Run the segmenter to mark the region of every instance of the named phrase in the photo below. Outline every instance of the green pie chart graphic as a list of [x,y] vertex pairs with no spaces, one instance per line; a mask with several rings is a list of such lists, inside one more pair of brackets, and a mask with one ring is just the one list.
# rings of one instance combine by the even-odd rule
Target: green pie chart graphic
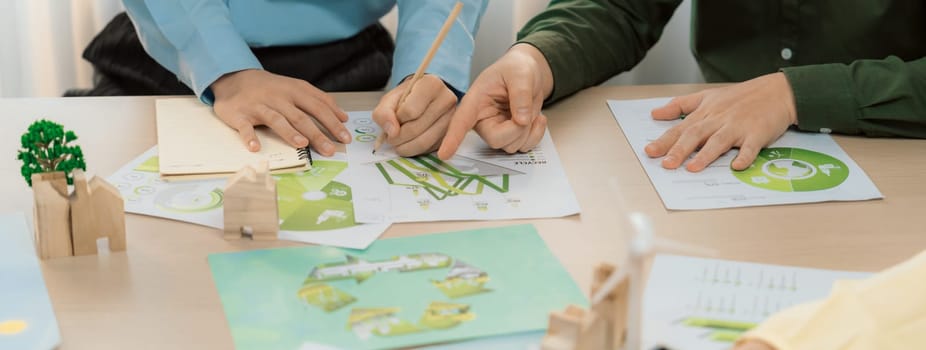
[[351,189],[348,185],[331,180],[346,168],[347,162],[327,161],[315,161],[312,170],[302,173],[278,175],[277,179],[278,201],[281,223],[280,230],[295,231],[313,231],[337,229],[350,227],[355,225],[354,218]]
[[803,192],[824,190],[836,187],[843,183],[849,176],[848,166],[840,160],[826,154],[799,148],[778,147],[762,149],[751,166],[742,171],[733,171],[734,175],[741,181],[752,186],[764,189],[785,192]]

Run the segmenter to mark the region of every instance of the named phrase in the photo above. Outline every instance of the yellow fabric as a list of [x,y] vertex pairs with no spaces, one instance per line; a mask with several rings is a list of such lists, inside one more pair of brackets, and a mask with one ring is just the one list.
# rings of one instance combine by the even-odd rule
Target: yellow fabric
[[799,305],[775,314],[759,326],[746,334],[739,342],[754,339],[762,340],[779,350],[861,350],[926,349],[926,250],[913,258],[867,279],[859,281],[840,281],[835,283],[830,296],[825,300]]

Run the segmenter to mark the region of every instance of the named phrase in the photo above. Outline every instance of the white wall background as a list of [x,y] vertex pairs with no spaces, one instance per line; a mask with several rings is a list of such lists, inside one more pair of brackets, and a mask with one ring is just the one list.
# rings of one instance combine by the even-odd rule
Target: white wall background
[[59,96],[67,89],[79,86],[90,87],[92,71],[90,64],[79,57],[84,48],[96,33],[104,27],[115,14],[122,10],[120,0],[0,0],[0,76],[0,97],[51,96]]
[[[628,85],[686,83],[698,83],[703,81],[700,71],[689,49],[690,30],[691,0],[684,0],[667,25],[661,39],[650,51],[643,61],[632,70],[619,75],[604,83]],[[515,39],[518,30],[531,18],[546,7],[548,0],[490,0],[489,6],[482,20],[480,30],[477,36],[473,62],[472,75],[473,79],[484,69],[504,53]],[[396,22],[396,11],[394,10],[383,19],[384,25],[394,33]]]
[[[0,97],[59,96],[68,88],[91,86],[92,68],[79,56],[92,38],[122,8],[120,0],[0,0],[0,63]],[[634,69],[610,80],[605,84],[648,84],[701,82],[702,78],[689,50],[690,0],[685,0],[671,20],[662,38],[640,65]],[[473,77],[505,52],[515,38],[518,29],[533,16],[546,6],[548,0],[490,0],[490,5],[482,21],[473,62]],[[382,20],[388,29],[395,28],[396,17],[394,11]]]

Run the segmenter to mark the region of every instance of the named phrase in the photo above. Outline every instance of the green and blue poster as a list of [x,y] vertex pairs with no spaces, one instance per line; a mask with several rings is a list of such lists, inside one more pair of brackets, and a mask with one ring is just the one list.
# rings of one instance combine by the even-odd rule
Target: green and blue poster
[[58,326],[33,243],[32,233],[28,228],[24,214],[18,212],[0,214],[0,349],[33,350],[55,349],[59,344],[61,339]]
[[580,290],[549,250],[530,224],[377,241],[365,251],[346,250],[328,247],[297,247],[210,255],[209,261],[237,349],[295,349],[320,345],[345,349],[385,349],[463,340],[520,332],[541,330],[546,327],[550,310],[559,310],[570,304],[586,305],[586,301]]

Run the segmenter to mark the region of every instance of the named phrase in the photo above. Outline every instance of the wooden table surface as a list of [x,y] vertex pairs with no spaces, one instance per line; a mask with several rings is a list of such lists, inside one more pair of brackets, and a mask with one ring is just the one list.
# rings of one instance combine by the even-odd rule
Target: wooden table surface
[[[591,88],[545,110],[553,138],[582,210],[581,215],[558,219],[475,222],[413,223],[393,225],[385,234],[386,238],[531,222],[582,289],[588,291],[593,266],[600,261],[617,261],[621,256],[625,231],[615,197],[619,191],[630,210],[644,212],[653,218],[658,235],[717,249],[717,257],[756,262],[838,269],[873,271],[890,266],[926,248],[926,140],[876,139],[836,136],[837,141],[874,181],[886,198],[882,200],[697,211],[667,211],[607,108],[605,99],[629,99],[686,94],[709,86],[705,85],[665,85]],[[64,349],[190,348],[201,349],[230,349],[234,346],[205,257],[211,253],[300,245],[292,242],[225,241],[216,229],[131,214],[127,216],[127,253],[46,260],[41,264],[61,330]],[[77,133],[91,174],[108,175],[155,144],[154,97],[108,97],[104,98],[72,98],[0,99],[3,122],[0,134],[0,180],[0,212],[23,211],[31,218],[32,194],[19,174],[19,161],[14,158],[20,136],[32,120],[49,117]],[[337,100],[345,110],[367,110],[373,107],[382,93],[337,93]]]

